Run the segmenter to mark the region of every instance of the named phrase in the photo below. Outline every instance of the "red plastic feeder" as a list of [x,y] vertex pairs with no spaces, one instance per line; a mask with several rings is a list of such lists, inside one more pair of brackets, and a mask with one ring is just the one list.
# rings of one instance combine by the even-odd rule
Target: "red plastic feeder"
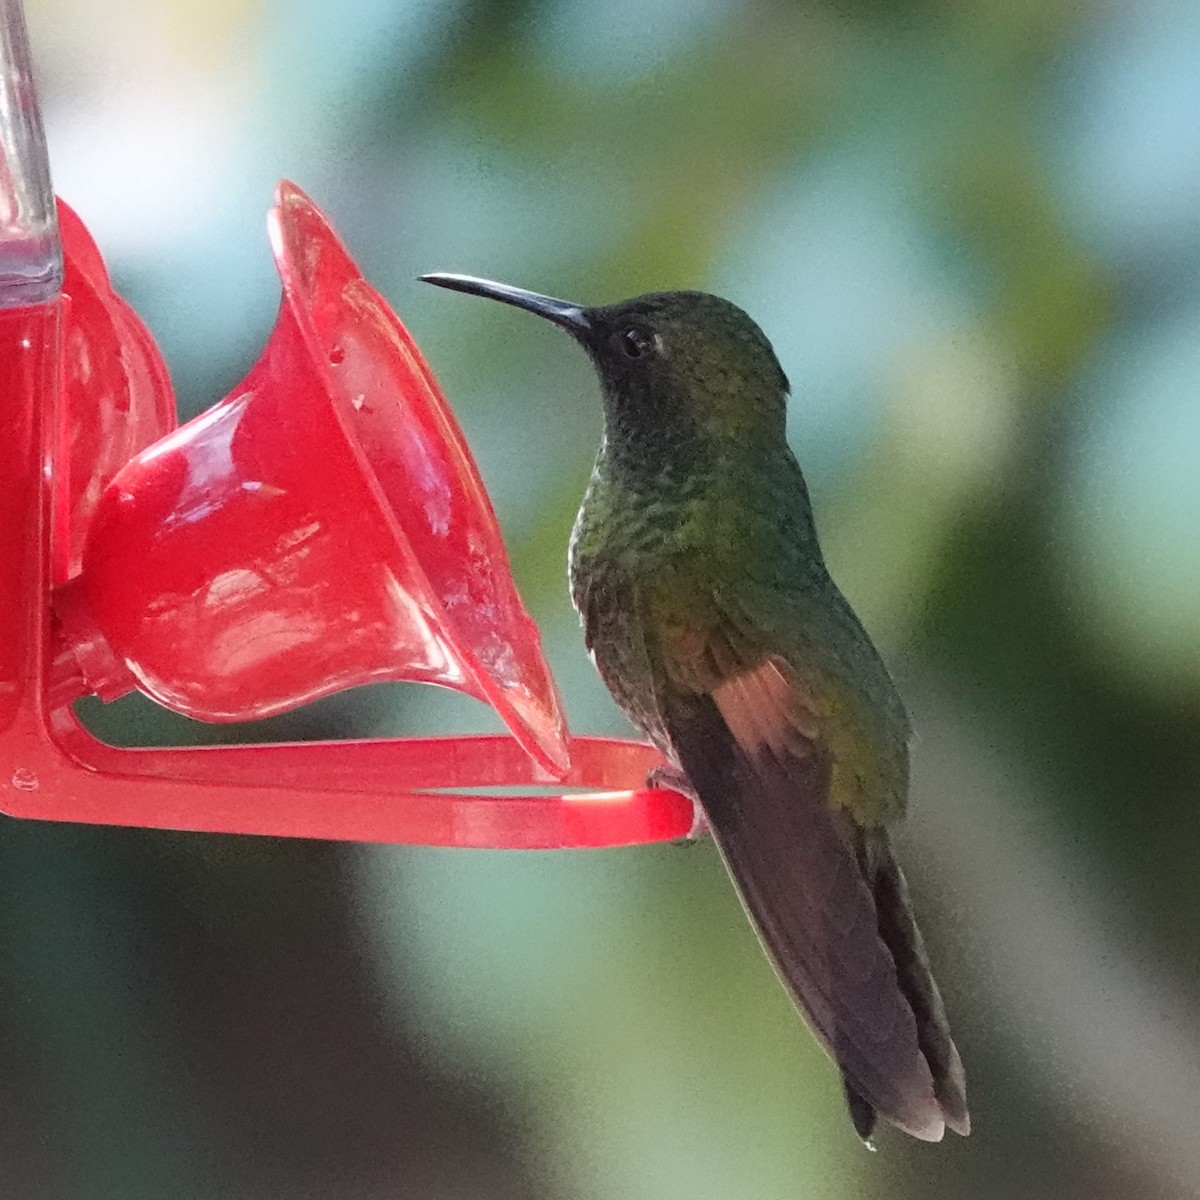
[[[136,826],[457,846],[529,848],[614,845],[680,838],[692,828],[692,804],[674,792],[643,788],[657,753],[638,741],[569,737],[535,627],[518,598],[494,513],[460,431],[431,372],[396,315],[363,278],[323,215],[298,188],[283,183],[268,225],[284,289],[278,322],[259,363],[229,396],[178,430],[168,378],[153,340],[112,288],[102,258],[78,217],[59,206],[64,281],[0,278],[0,436],[8,461],[0,483],[0,618],[8,634],[0,645],[0,809],[13,816]],[[455,688],[493,705],[513,736],[369,740],[156,749],[117,749],[98,740],[77,720],[72,703],[87,692],[110,699],[136,688],[176,711],[207,721],[238,721],[276,714],[346,687],[380,679],[431,682]],[[56,243],[36,106],[20,114],[27,128],[1,130],[10,177],[27,182],[43,205],[12,206],[18,219],[0,234],[5,262]],[[466,795],[436,789],[549,787],[556,794]]]
[[386,303],[365,282],[324,219],[298,188],[284,183],[268,225],[285,293],[276,328],[259,363],[229,396],[183,427],[143,449],[103,489],[93,507],[79,575],[55,594],[54,607],[92,691],[109,700],[136,687],[173,710],[206,721],[242,721],[276,714],[346,687],[378,680],[426,681],[451,686],[493,704],[526,750],[556,778],[570,768],[565,725],[534,626],[519,602],[495,517],[460,432],[419,353]]

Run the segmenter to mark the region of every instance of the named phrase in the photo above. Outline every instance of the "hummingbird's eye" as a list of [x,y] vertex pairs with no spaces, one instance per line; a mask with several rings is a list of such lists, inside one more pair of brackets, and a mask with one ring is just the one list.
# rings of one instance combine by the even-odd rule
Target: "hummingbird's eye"
[[631,326],[620,331],[617,339],[621,350],[625,357],[632,359],[642,358],[650,353],[654,349],[655,343],[654,337],[636,326]]

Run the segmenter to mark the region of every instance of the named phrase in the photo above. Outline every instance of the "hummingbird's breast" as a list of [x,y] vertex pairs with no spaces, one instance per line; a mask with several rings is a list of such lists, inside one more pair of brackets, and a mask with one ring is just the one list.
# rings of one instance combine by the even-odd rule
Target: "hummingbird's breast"
[[613,478],[599,460],[573,530],[569,552],[569,570],[572,600],[584,626],[586,644],[600,675],[627,717],[647,736],[665,750],[666,738],[657,704],[663,672],[645,598],[670,565],[689,553],[688,540],[695,534],[701,489],[689,481],[676,488],[667,476],[630,482]]

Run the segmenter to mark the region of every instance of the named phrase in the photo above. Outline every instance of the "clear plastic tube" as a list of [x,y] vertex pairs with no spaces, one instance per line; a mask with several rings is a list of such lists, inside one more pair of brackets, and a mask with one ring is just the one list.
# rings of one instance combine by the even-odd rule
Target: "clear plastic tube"
[[34,79],[26,24],[21,0],[0,0],[0,310],[43,303],[60,293],[62,279],[62,257],[44,133]]

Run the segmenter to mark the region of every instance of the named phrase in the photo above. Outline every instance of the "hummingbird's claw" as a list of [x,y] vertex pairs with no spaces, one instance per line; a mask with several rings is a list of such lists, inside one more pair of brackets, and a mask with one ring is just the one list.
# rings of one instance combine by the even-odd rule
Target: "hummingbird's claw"
[[693,805],[693,819],[692,826],[684,837],[675,841],[674,845],[692,845],[709,832],[709,824],[697,794],[682,770],[669,764],[652,768],[647,775],[647,786],[651,788],[661,788],[674,791],[690,799]]

